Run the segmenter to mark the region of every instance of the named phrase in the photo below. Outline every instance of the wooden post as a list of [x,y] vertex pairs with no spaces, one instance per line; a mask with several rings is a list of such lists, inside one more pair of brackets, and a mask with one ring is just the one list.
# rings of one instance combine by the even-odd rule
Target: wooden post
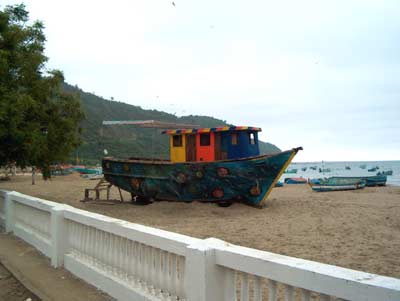
[[35,185],[35,178],[36,172],[36,168],[34,165],[32,168],[32,185]]
[[120,188],[118,187],[119,192],[121,201],[122,203],[124,201],[123,198]]

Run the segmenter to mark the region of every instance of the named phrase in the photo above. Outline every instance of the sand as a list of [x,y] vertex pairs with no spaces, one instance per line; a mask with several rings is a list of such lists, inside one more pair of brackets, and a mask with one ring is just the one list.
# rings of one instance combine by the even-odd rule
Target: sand
[[[147,206],[135,206],[130,203],[128,194],[124,192],[125,202],[121,204],[109,205],[79,202],[83,197],[84,187],[94,187],[97,182],[83,179],[76,174],[56,177],[49,181],[37,180],[37,184],[33,186],[28,176],[16,176],[10,181],[0,183],[0,189],[12,190],[106,215],[134,222],[200,238],[215,237],[239,245],[300,258],[307,259],[368,272],[400,278],[400,187],[391,186],[366,188],[362,190],[352,191],[318,193],[313,191],[306,185],[287,185],[281,188],[275,188],[270,195],[267,208],[258,209],[241,204],[235,204],[227,208],[221,208],[211,203],[197,203],[157,202]],[[113,187],[112,196],[116,198],[118,194],[117,189]]]

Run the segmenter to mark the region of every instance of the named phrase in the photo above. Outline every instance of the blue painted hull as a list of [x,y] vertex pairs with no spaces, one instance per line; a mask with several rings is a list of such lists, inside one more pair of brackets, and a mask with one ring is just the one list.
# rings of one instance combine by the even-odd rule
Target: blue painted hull
[[307,180],[305,179],[299,178],[301,179],[293,178],[285,178],[284,182],[286,183],[284,184],[306,184],[307,182]]
[[100,174],[102,173],[101,169],[93,168],[86,168],[76,167],[72,169],[82,174]]
[[333,179],[339,179],[365,181],[367,187],[380,186],[384,186],[386,185],[387,177],[386,175],[378,175],[376,176],[370,176],[350,177],[330,177]]
[[129,192],[136,196],[161,200],[168,200],[188,202],[196,200],[209,202],[240,201],[255,206],[264,206],[268,195],[284,171],[300,148],[271,155],[267,155],[241,159],[209,162],[193,162],[173,163],[169,161],[138,159],[126,159],[104,158],[102,164],[105,179],[116,186]]
[[354,190],[361,189],[365,187],[365,182],[359,182],[361,183],[349,184],[338,185],[320,184],[312,184],[311,186],[312,190],[319,192],[338,191],[350,190]]
[[320,192],[335,191],[350,190],[354,190],[364,188],[366,184],[366,180],[358,178],[342,177],[331,177],[329,178],[319,179],[315,179],[309,180],[309,184],[314,191]]

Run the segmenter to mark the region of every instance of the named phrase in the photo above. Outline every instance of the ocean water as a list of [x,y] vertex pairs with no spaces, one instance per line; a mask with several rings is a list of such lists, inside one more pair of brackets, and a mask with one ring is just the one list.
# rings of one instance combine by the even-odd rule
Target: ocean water
[[[400,186],[400,161],[387,161],[345,162],[347,161],[339,162],[324,162],[296,163],[291,163],[287,169],[297,169],[297,173],[284,173],[281,178],[281,181],[288,177],[318,178],[334,176],[371,176],[376,175],[380,171],[393,170],[393,176],[387,176],[387,184],[392,185]],[[324,169],[330,168],[332,172],[319,172],[319,168]],[[374,167],[380,167],[376,172],[368,172],[369,169]],[[316,166],[317,170],[310,169],[311,166]],[[350,171],[345,169],[346,165],[350,167]],[[360,168],[361,165],[366,165],[365,169]],[[300,170],[305,167],[307,167],[306,171]]]

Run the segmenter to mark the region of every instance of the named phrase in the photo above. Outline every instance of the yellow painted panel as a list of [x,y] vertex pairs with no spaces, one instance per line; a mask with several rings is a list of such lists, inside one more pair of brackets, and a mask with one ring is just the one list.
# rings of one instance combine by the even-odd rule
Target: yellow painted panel
[[173,144],[173,135],[170,135],[170,160],[173,162],[185,162],[186,160],[186,135],[182,135],[182,146],[178,147],[174,147]]

